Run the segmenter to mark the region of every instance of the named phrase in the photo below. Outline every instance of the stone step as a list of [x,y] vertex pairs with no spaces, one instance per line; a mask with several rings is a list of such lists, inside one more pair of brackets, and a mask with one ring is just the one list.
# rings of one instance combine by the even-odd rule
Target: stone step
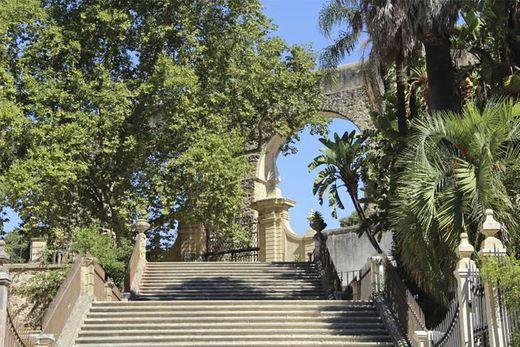
[[[189,281],[179,282],[169,282],[143,281],[140,286],[140,288],[147,287],[162,287],[166,286],[193,287],[216,287],[230,289],[236,288],[236,286],[239,285],[245,286],[247,283],[234,283],[214,281],[198,282]],[[255,286],[254,288],[258,288],[268,287],[272,290],[280,288],[315,288],[321,286],[321,283],[314,283],[300,282],[302,283],[286,282],[281,284],[273,283],[269,281],[265,281],[252,284],[248,284],[248,287]],[[236,289],[241,289],[239,287]]]
[[[192,342],[188,345],[191,347],[267,347],[275,346],[290,347],[305,347],[328,346],[367,347],[389,347],[395,345],[391,342],[372,342],[350,341],[334,341],[330,342],[326,341],[298,341],[294,342],[290,341],[276,341],[264,342],[260,341],[244,343],[246,342],[210,342],[206,341],[199,343]],[[86,347],[150,347],[149,343],[118,342],[118,343],[99,344],[99,342],[92,343],[84,342],[80,342],[75,345]],[[178,346],[187,347],[184,342],[177,343],[171,342],[164,342],[154,341],[153,346],[161,347],[164,346],[174,347]]]
[[249,329],[253,328],[266,329],[315,329],[319,328],[336,329],[385,329],[384,323],[378,321],[364,322],[360,322],[336,323],[332,324],[328,322],[312,321],[314,322],[278,322],[274,323],[266,322],[243,323],[239,322],[235,323],[227,323],[223,322],[209,323],[205,322],[199,323],[178,323],[174,324],[168,323],[163,323],[135,322],[132,324],[124,324],[108,322],[103,324],[97,323],[89,323],[84,326],[82,330],[86,331],[109,330],[156,330],[161,331],[164,329],[176,329],[180,330],[187,329]]
[[[308,307],[311,306],[316,307],[343,306],[373,305],[371,300],[366,300],[353,301],[347,300],[304,300],[300,301],[288,300],[284,301],[280,300],[268,300],[258,301],[254,300],[248,301],[236,301],[230,300],[228,301],[219,301],[217,306],[246,306],[254,304],[255,305],[274,305],[278,306],[283,305],[296,305]],[[181,301],[183,302],[175,301],[168,302],[166,301],[145,302],[127,301],[116,302],[110,301],[97,301],[92,304],[93,307],[101,306],[106,307],[115,306],[119,307],[124,306],[151,306],[149,305],[166,306],[170,305],[173,306],[185,305],[196,306],[207,306],[209,303],[194,300]]]
[[187,294],[190,293],[194,293],[204,295],[218,293],[216,292],[229,294],[231,292],[235,294],[252,293],[264,294],[275,293],[295,294],[302,293],[322,294],[323,290],[320,288],[315,286],[303,287],[271,287],[267,286],[261,287],[248,287],[246,286],[233,288],[224,286],[193,286],[188,285],[184,286],[144,286],[140,287],[139,294],[149,292],[159,293],[162,292],[166,293],[170,292]]
[[90,312],[143,312],[147,311],[160,312],[164,311],[169,312],[180,312],[185,311],[189,312],[202,311],[231,311],[235,312],[244,311],[277,311],[281,312],[298,310],[299,311],[318,312],[327,311],[349,311],[353,312],[364,311],[371,311],[375,312],[375,308],[371,305],[319,306],[308,306],[296,304],[290,305],[257,305],[253,304],[247,305],[219,305],[215,302],[210,305],[158,305],[154,304],[145,306],[118,306],[98,305],[91,308]]
[[[246,317],[251,319],[263,317],[271,317],[277,315],[284,318],[301,317],[329,318],[346,317],[377,317],[377,311],[325,311],[289,310],[281,312],[279,311],[241,311],[231,310],[229,311],[181,311],[175,312],[175,317],[189,317],[193,318],[198,317],[210,318],[231,317]],[[137,316],[135,312],[116,311],[112,312],[89,312],[86,318],[124,318]],[[156,312],[150,311],[141,311],[137,315],[142,318],[159,318],[163,317],[167,318],[172,316],[172,312],[166,311],[160,311]]]
[[[233,324],[253,324],[264,323],[268,324],[287,323],[312,323],[316,322],[332,324],[371,323],[377,323],[381,322],[380,316],[356,315],[329,317],[306,316],[298,317],[276,316],[268,317],[245,317],[239,316],[233,317],[179,317],[170,315],[165,317],[147,317],[146,323],[163,324],[218,324],[222,323]],[[93,318],[89,317],[85,318],[84,324],[115,324],[130,325],[135,324],[139,325],[143,323],[143,319],[135,316],[127,317],[99,317]]]
[[[195,329],[168,329],[161,330],[161,335],[166,335],[170,337],[189,337],[195,335],[209,335],[217,337],[226,335],[241,336],[247,337],[248,336],[264,334],[272,336],[287,335],[295,336],[300,335],[340,336],[384,336],[387,330],[374,328],[366,329],[331,328],[311,329],[263,329],[259,328],[225,329],[211,329],[207,328]],[[143,329],[139,330],[117,329],[112,330],[92,331],[85,331],[80,333],[78,337],[121,337],[119,336],[129,337],[133,336],[138,337],[145,335],[156,335],[158,330],[149,330]]]
[[218,295],[207,295],[203,297],[199,295],[194,294],[194,295],[169,294],[161,295],[144,294],[136,296],[136,300],[140,301],[157,300],[191,300],[195,299],[203,301],[207,301],[234,300],[261,300],[268,299],[291,300],[289,299],[298,300],[304,300],[308,299],[311,300],[326,299],[326,295],[279,295],[275,294],[265,295]]
[[210,262],[202,262],[195,261],[197,262],[148,262],[147,266],[165,267],[165,266],[188,267],[223,267],[227,266],[234,267],[276,267],[316,267],[316,264],[311,262],[232,262],[228,261]]
[[205,271],[194,269],[187,270],[173,269],[154,269],[146,268],[144,273],[151,274],[175,274],[187,276],[195,276],[214,275],[216,276],[221,275],[225,276],[230,274],[237,275],[246,275],[250,274],[261,275],[274,275],[295,276],[299,275],[312,276],[312,275],[317,276],[318,272],[304,269],[300,270],[291,270],[269,269],[262,270],[246,269],[209,269]]
[[190,343],[188,344],[197,343],[212,342],[236,344],[242,343],[275,342],[305,342],[314,341],[317,343],[326,341],[341,343],[345,341],[356,342],[391,342],[388,335],[372,335],[368,336],[364,335],[339,335],[335,336],[331,335],[312,334],[292,335],[246,335],[242,336],[230,335],[196,335],[166,336],[154,334],[156,335],[132,336],[82,337],[76,338],[76,344],[80,345],[84,343],[88,343],[92,344],[97,343],[99,347],[106,344],[125,343],[147,343],[155,345],[157,342],[168,343]]

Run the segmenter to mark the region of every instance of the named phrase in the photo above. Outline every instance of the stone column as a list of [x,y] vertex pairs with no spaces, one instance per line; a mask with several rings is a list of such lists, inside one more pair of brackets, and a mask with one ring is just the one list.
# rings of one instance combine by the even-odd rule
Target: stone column
[[30,262],[38,262],[42,260],[42,256],[44,251],[47,246],[47,242],[45,238],[31,238],[30,247]]
[[105,293],[105,300],[108,301],[115,301],[113,297],[113,289],[115,286],[114,282],[109,278],[105,284],[104,283]]
[[370,266],[370,272],[372,288],[372,293],[383,293],[385,286],[385,265],[383,256],[372,256],[369,258]]
[[[491,347],[503,347],[507,346],[503,333],[503,321],[500,312],[500,307],[498,287],[496,283],[488,283],[487,280],[484,284],[484,291],[486,303],[486,315],[488,326],[489,343]],[[493,214],[493,210],[487,208],[486,213],[486,218],[483,224],[481,231],[486,237],[481,244],[479,255],[483,261],[497,257],[501,257],[506,255],[506,249],[496,235],[501,230],[501,224],[494,219]]]
[[432,347],[432,338],[431,340],[430,332],[426,331],[416,331],[414,332],[415,346],[420,347]]
[[6,339],[7,330],[8,312],[8,301],[9,287],[11,283],[11,279],[8,271],[4,265],[8,262],[10,258],[5,249],[5,241],[0,239],[0,345],[2,345]]
[[459,314],[461,337],[461,346],[466,347],[472,347],[474,339],[473,332],[473,319],[471,307],[471,299],[472,295],[471,290],[471,277],[474,275],[478,275],[478,270],[475,263],[471,258],[471,256],[474,251],[474,247],[469,242],[467,233],[462,233],[460,237],[461,241],[457,249],[457,253],[459,258],[456,269],[454,272],[457,282],[457,298],[459,305]]
[[252,208],[258,211],[259,235],[259,261],[264,262],[284,261],[285,257],[285,236],[283,227],[284,223],[288,223],[289,219],[288,210],[296,204],[294,202],[285,198],[275,197],[256,201],[252,204]]
[[137,231],[136,240],[139,244],[139,255],[141,260],[145,262],[146,262],[146,244],[147,238],[145,232],[150,228],[150,224],[144,219],[138,219],[136,222],[136,229]]
[[178,234],[175,243],[172,256],[174,261],[191,261],[198,260],[200,256],[206,252],[206,232],[204,226],[201,224],[194,224],[180,223],[178,229]]

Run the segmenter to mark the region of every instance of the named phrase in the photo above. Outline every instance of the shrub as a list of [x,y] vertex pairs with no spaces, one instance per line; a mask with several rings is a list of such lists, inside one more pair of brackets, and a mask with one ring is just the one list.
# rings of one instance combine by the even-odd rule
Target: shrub
[[53,299],[60,287],[68,272],[71,267],[67,267],[60,269],[50,270],[45,272],[39,273],[26,282],[18,286],[14,289],[14,293],[22,296],[26,299],[26,303],[20,308],[22,309],[30,307],[25,324],[32,329],[37,329],[41,326],[41,322],[47,308]]
[[74,232],[72,244],[72,252],[82,255],[88,255],[96,258],[107,274],[120,288],[123,284],[128,261],[132,252],[133,248],[129,241],[124,239],[117,242],[108,234],[102,234],[97,227],[78,228]]

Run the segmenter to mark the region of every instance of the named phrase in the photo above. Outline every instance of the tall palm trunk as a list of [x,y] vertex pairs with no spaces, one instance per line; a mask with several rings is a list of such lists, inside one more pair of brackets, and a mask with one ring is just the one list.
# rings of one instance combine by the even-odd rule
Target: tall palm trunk
[[456,91],[454,69],[452,64],[450,48],[450,42],[448,37],[431,35],[423,41],[426,54],[426,64],[428,77],[429,93],[429,103],[430,111],[449,110],[457,111],[458,107],[458,99]]
[[406,110],[405,87],[406,89],[403,62],[403,57],[401,53],[398,53],[395,60],[396,78],[397,105],[397,115],[398,129],[401,136],[405,136],[407,132]]

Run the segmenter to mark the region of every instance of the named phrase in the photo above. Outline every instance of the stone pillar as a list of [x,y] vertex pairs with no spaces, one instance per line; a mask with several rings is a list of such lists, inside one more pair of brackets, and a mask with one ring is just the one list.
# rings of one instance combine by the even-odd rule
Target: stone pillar
[[459,305],[459,314],[461,337],[461,346],[466,347],[472,347],[474,339],[473,332],[473,320],[471,306],[471,299],[472,295],[471,290],[471,279],[472,275],[478,275],[478,270],[475,263],[471,258],[471,256],[474,251],[474,247],[469,242],[467,233],[462,233],[460,237],[461,241],[457,249],[459,260],[454,274],[457,281],[457,298]]
[[53,334],[41,334],[37,336],[36,337],[36,342],[35,347],[53,347],[55,343],[55,339]]
[[200,256],[206,252],[206,232],[204,226],[201,224],[190,224],[180,223],[178,229],[178,233],[173,250],[172,256],[174,261],[191,261],[198,260]]
[[287,198],[275,197],[256,201],[252,204],[252,208],[258,211],[259,235],[259,261],[264,262],[285,261],[285,235],[283,227],[285,223],[289,224],[289,217],[288,210],[296,204]]
[[0,345],[3,345],[4,341],[6,341],[8,314],[8,301],[9,287],[11,283],[11,279],[9,273],[7,269],[4,265],[8,262],[10,258],[5,249],[5,241],[0,239]]
[[47,246],[47,242],[45,238],[31,238],[30,247],[30,262],[38,262],[42,260],[42,256],[44,251]]
[[[503,321],[500,312],[500,306],[498,288],[496,283],[492,283],[484,282],[484,291],[486,303],[486,315],[488,326],[488,334],[490,347],[503,347],[507,346],[503,333]],[[506,249],[496,235],[501,230],[501,224],[494,219],[493,214],[493,210],[487,208],[486,213],[486,218],[483,224],[481,231],[486,237],[481,244],[479,254],[483,262],[494,257],[501,257],[506,255]]]
[[370,266],[370,272],[372,288],[372,293],[383,293],[385,286],[385,264],[383,256],[376,255],[378,256],[372,256],[369,258]]
[[139,256],[142,261],[146,262],[146,244],[147,238],[145,232],[150,228],[150,224],[144,219],[138,219],[136,222],[136,229],[137,231],[136,240],[139,244]]
[[115,301],[113,297],[113,289],[115,286],[114,282],[109,278],[105,284],[104,283],[105,293],[105,300],[108,301]]
[[415,344],[413,344],[417,347],[432,347],[432,340],[429,331],[415,331],[414,334]]

